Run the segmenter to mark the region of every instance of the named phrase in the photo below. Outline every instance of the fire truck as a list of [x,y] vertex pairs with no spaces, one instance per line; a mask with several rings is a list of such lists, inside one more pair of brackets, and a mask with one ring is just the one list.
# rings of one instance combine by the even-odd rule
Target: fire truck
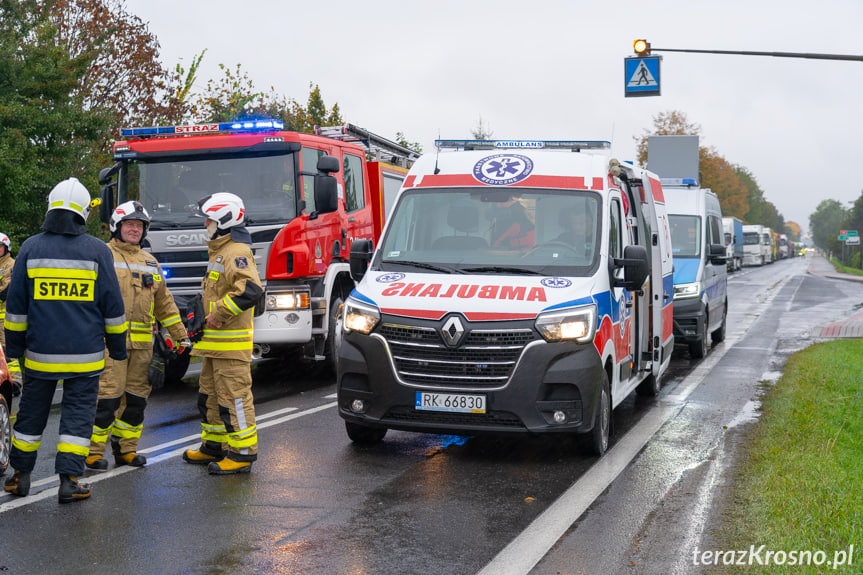
[[[122,130],[123,140],[113,144],[113,166],[100,171],[101,219],[106,222],[116,204],[132,199],[140,201],[152,217],[144,246],[157,258],[181,312],[200,288],[208,261],[207,236],[197,205],[199,199],[214,192],[231,192],[243,198],[255,261],[265,290],[262,302],[255,309],[253,357],[281,355],[299,349],[305,359],[334,367],[340,308],[354,286],[348,263],[352,243],[358,239],[378,241],[386,215],[416,154],[413,150],[351,124],[335,127],[316,128],[314,134],[285,131],[282,123],[272,119],[205,124],[130,128]],[[167,379],[180,379],[188,366],[188,353],[171,360],[166,369]]]

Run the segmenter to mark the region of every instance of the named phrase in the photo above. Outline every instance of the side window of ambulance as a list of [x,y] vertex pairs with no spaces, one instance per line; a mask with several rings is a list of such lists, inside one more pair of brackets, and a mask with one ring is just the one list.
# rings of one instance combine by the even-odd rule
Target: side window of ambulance
[[309,214],[315,211],[314,188],[314,178],[317,171],[317,163],[319,158],[326,155],[326,151],[303,147],[301,154],[302,168],[301,172],[302,186],[302,198],[306,203],[305,213]]
[[362,160],[358,157],[344,154],[344,172],[345,194],[346,210],[350,212],[363,208],[365,203],[363,180]]
[[724,239],[721,230],[720,219],[714,216],[710,216],[709,219],[710,234],[711,236],[710,240],[710,244],[725,244]]
[[621,216],[620,201],[616,198],[611,200],[609,212],[609,225],[608,229],[609,237],[609,256],[616,258],[622,258],[622,238],[621,233],[622,221]]

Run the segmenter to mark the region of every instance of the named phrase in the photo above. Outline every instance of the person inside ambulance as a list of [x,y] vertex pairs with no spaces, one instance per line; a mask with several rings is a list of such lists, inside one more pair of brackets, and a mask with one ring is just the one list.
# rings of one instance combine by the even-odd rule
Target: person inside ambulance
[[560,214],[559,222],[564,231],[555,238],[554,240],[573,247],[578,254],[582,255],[589,260],[592,260],[593,253],[594,233],[593,219],[588,210],[571,207],[563,210]]
[[202,434],[200,448],[187,450],[182,454],[185,461],[192,464],[207,464],[209,474],[222,475],[248,473],[257,457],[258,446],[250,367],[253,343],[253,311],[263,292],[251,248],[251,236],[245,226],[245,208],[241,198],[231,193],[219,192],[201,199],[198,206],[206,219],[209,257],[207,274],[202,282],[204,311],[207,315],[202,338],[195,345],[191,355],[203,358],[199,381],[198,408],[201,415]]
[[508,249],[523,250],[534,246],[534,226],[527,214],[525,207],[515,198],[510,198],[506,201],[499,203],[495,212],[492,234],[492,246]]
[[30,481],[58,382],[64,380],[54,471],[60,475],[59,503],[68,503],[90,498],[91,488],[77,481],[85,469],[96,410],[100,375],[104,368],[106,346],[110,358],[117,361],[126,360],[126,321],[122,297],[109,248],[100,240],[87,234],[86,219],[96,202],[91,200],[88,190],[74,177],[56,184],[48,196],[48,209],[42,228],[45,232],[26,239],[19,251],[8,294],[5,327],[9,357],[21,359],[24,381],[17,419],[14,426],[10,462],[16,473],[4,483],[5,492],[18,496],[29,495]]
[[0,233],[0,343],[7,358],[9,372],[12,382],[15,396],[20,395],[21,383],[21,379],[20,366],[18,360],[10,360],[6,354],[5,332],[4,329],[6,302],[10,282],[15,261],[11,254],[11,241],[6,234]]
[[136,451],[142,433],[145,407],[152,389],[148,379],[149,367],[153,353],[153,335],[156,319],[167,329],[173,341],[180,343],[180,353],[191,345],[172,295],[166,286],[160,266],[153,256],[140,248],[149,227],[150,217],[142,204],[136,201],[128,201],[115,208],[109,222],[111,238],[107,244],[113,254],[114,266],[123,296],[126,317],[130,327],[127,341],[128,359],[119,361],[108,358],[99,382],[98,404],[86,464],[89,469],[104,470],[109,466],[104,456],[107,442],[110,436],[115,465],[143,466],[147,459]]

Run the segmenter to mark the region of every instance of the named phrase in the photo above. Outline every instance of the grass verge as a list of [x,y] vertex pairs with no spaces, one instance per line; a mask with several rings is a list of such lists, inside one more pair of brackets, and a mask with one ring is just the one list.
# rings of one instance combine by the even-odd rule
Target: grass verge
[[[792,356],[787,363],[782,377],[763,397],[762,414],[739,466],[732,491],[732,504],[725,514],[717,534],[720,550],[749,550],[764,545],[761,558],[770,550],[777,552],[770,565],[722,566],[729,557],[725,556],[711,573],[787,573],[802,574],[831,572],[846,573],[863,573],[863,360],[863,339],[833,341],[814,345]],[[845,552],[844,564],[836,565],[842,558]],[[853,544],[853,557],[847,556]]]
[[833,265],[837,272],[841,273],[845,273],[853,275],[863,276],[863,270],[843,265],[840,260],[834,257],[829,260],[832,265]]

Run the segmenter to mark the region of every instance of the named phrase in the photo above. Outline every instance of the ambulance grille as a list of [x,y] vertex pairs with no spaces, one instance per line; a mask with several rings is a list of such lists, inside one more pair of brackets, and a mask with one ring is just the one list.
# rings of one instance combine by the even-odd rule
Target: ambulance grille
[[435,328],[384,324],[379,332],[387,341],[398,375],[402,381],[433,387],[499,387],[508,381],[525,346],[536,338],[535,333],[529,329],[499,330],[473,330],[465,334],[462,344],[457,347],[447,347]]

